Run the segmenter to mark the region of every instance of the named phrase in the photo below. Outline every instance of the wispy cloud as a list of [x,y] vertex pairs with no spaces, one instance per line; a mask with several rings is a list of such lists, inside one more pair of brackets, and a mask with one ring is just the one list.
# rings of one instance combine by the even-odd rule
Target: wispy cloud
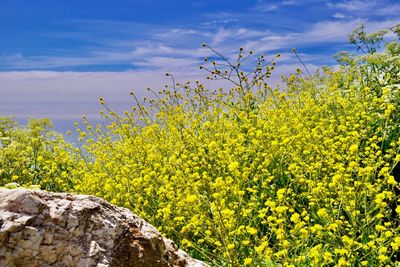
[[333,17],[339,19],[345,19],[346,17],[347,16],[342,13],[338,12],[334,14],[333,13]]
[[[201,43],[207,43],[231,59],[236,58],[239,47],[272,57],[276,53],[282,53],[273,82],[278,82],[280,74],[292,72],[300,64],[297,59],[290,51],[294,46],[311,71],[325,64],[332,63],[331,54],[347,46],[347,34],[362,22],[366,23],[367,31],[373,31],[400,23],[400,4],[383,1],[364,1],[356,0],[342,1],[308,0],[262,1],[258,0],[252,5],[240,9],[231,9],[194,13],[187,16],[186,23],[179,22],[159,23],[144,21],[107,19],[89,19],[85,18],[61,20],[54,23],[63,30],[43,30],[33,33],[38,37],[58,44],[47,50],[36,49],[35,54],[25,50],[11,49],[0,54],[0,115],[35,116],[44,116],[51,113],[52,118],[77,118],[84,114],[98,116],[99,105],[97,101],[100,96],[104,97],[120,110],[127,108],[132,104],[128,93],[134,88],[140,96],[144,96],[146,87],[161,88],[171,81],[165,76],[165,72],[172,72],[179,81],[205,80],[204,75],[197,67],[203,63],[202,58],[212,55],[211,51],[201,47]],[[206,4],[195,6],[201,10]],[[323,14],[315,13],[319,9]],[[209,86],[218,86],[214,82]],[[61,45],[66,43],[74,45]]]
[[[90,119],[99,120],[101,107],[98,101],[99,97],[104,97],[111,108],[120,113],[131,108],[134,100],[129,97],[129,92],[134,91],[139,98],[149,95],[145,88],[150,87],[156,91],[163,89],[166,84],[171,85],[171,79],[165,76],[165,72],[151,70],[145,71],[134,70],[121,72],[70,72],[48,71],[18,71],[0,72],[0,89],[1,93],[0,104],[0,116],[8,116],[15,115],[19,120],[27,116],[34,117],[50,117],[57,121],[64,121],[79,120],[82,115],[87,115]],[[216,88],[233,86],[229,81],[208,81],[204,79],[206,73],[199,70],[191,73],[187,72],[174,73],[175,80],[180,82],[202,80],[208,88]],[[283,54],[278,69],[274,74],[270,82],[275,85],[280,79],[280,75],[291,72],[300,66],[300,62],[293,62],[293,54]],[[156,64],[166,64],[164,58],[152,59],[160,62],[148,62]],[[311,71],[318,69],[318,65],[306,64]],[[307,54],[299,54],[305,60],[310,60]],[[185,66],[187,63],[178,60],[176,64]]]
[[[347,34],[362,22],[367,22],[368,29],[372,31],[385,27],[392,26],[400,22],[400,19],[388,19],[376,21],[369,21],[365,19],[349,19],[340,13],[332,15],[341,20],[332,20],[320,21],[310,25],[307,29],[295,32],[274,32],[270,30],[256,29],[244,26],[236,27],[220,27],[206,30],[200,26],[196,28],[176,28],[148,32],[145,39],[133,39],[129,41],[114,36],[110,38],[111,47],[101,47],[88,51],[81,51],[80,55],[73,56],[51,55],[30,56],[19,53],[1,55],[0,68],[4,70],[10,69],[19,70],[46,70],[68,68],[83,66],[91,66],[123,64],[126,69],[151,69],[157,71],[165,70],[174,71],[185,71],[189,69],[193,70],[201,63],[200,59],[210,55],[210,51],[200,47],[201,42],[205,42],[228,55],[235,53],[240,46],[258,53],[269,52],[285,52],[287,48],[313,46],[331,43],[340,43],[345,44],[347,40]],[[130,23],[114,22],[107,23],[101,20],[101,25],[124,25],[128,27]],[[324,55],[328,58],[332,55]]]
[[266,0],[257,0],[256,4],[252,9],[253,11],[262,12],[267,12],[284,8],[288,6],[295,6],[306,5],[315,2],[320,4],[326,2],[326,0],[292,0],[276,1],[274,2]]
[[400,4],[392,3],[388,1],[379,1],[373,0],[369,1],[353,0],[344,0],[346,1],[327,2],[328,7],[340,10],[347,12],[352,13],[352,15],[360,15],[379,16],[398,15],[400,12]]
[[367,1],[353,0],[349,0],[347,1],[340,1],[333,3],[328,3],[328,6],[349,11],[356,11],[358,12],[368,10],[372,7],[376,5],[376,2],[374,1]]
[[279,7],[279,5],[278,4],[274,4],[270,2],[266,2],[261,0],[258,0],[256,4],[253,8],[252,10],[254,11],[261,12],[267,12],[278,9]]

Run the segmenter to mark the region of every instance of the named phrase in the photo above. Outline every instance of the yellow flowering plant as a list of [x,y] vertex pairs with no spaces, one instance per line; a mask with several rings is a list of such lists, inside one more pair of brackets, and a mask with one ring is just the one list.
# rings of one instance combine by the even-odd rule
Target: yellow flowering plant
[[387,43],[385,52],[378,52],[370,47],[378,44],[384,32],[368,35],[361,26],[349,36],[354,44],[369,46],[367,54],[361,56],[349,55],[339,70],[324,68],[311,77],[298,70],[284,79],[286,87],[271,88],[268,78],[275,67],[275,59],[267,63],[264,57],[259,58],[254,71],[246,72],[242,68],[253,53],[245,54],[241,48],[237,60],[233,63],[210,47],[220,61],[206,60],[207,66],[200,67],[209,73],[208,79],[226,79],[234,86],[228,90],[209,90],[199,82],[179,84],[173,80],[173,86],[157,94],[145,105],[131,93],[137,105],[123,116],[117,115],[101,100],[106,110],[103,114],[110,122],[106,129],[91,128],[83,140],[89,156],[78,165],[76,176],[81,178],[74,190],[103,197],[115,204],[128,207],[158,227],[161,231],[195,256],[215,265],[240,266],[244,265],[267,266],[279,263],[285,266],[325,266],[384,265],[399,260],[398,178],[393,171],[398,165],[400,141],[399,84],[399,42]]
[[[268,62],[262,55],[256,61],[254,70],[249,71],[248,64],[252,64],[252,52],[246,53],[240,48],[237,59],[229,59],[207,45],[216,54],[202,66],[212,80],[222,79],[231,82],[232,88],[211,90],[199,82],[176,83],[172,74],[172,86],[154,94],[153,98],[141,102],[132,91],[131,95],[136,105],[122,115],[115,114],[102,97],[99,101],[105,109],[102,113],[108,125],[93,125],[85,118],[83,127],[77,129],[81,145],[79,154],[72,148],[64,147],[56,153],[72,153],[64,164],[58,165],[61,156],[48,156],[48,166],[66,166],[67,180],[56,171],[50,172],[60,185],[56,190],[66,190],[99,196],[116,205],[127,207],[150,222],[193,256],[216,266],[386,266],[400,261],[399,201],[400,157],[400,46],[398,41],[388,42],[381,53],[378,47],[386,31],[367,34],[364,27],[358,27],[350,36],[350,41],[366,53],[360,56],[342,52],[337,57],[342,64],[338,70],[325,67],[313,74],[299,70],[283,79],[284,85],[273,88],[269,81],[278,55]],[[400,37],[399,26],[390,29]],[[30,176],[28,184],[38,180]]]
[[67,191],[72,190],[74,184],[71,170],[75,164],[70,150],[71,146],[64,141],[62,136],[52,130],[52,125],[49,119],[29,119],[27,126],[23,127],[19,125],[11,118],[5,117],[0,117],[0,186],[15,187],[21,186],[54,191]]

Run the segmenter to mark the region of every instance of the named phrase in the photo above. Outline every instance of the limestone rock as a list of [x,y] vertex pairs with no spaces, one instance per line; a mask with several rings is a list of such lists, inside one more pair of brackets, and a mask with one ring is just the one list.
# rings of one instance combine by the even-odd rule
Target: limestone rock
[[46,266],[91,266],[104,267],[109,266],[178,267],[206,267],[206,264],[191,258],[170,240],[165,238],[151,225],[127,209],[116,207],[99,198],[83,195],[77,195],[61,193],[53,193],[37,190],[15,189],[0,189],[0,266],[21,266],[25,267]]

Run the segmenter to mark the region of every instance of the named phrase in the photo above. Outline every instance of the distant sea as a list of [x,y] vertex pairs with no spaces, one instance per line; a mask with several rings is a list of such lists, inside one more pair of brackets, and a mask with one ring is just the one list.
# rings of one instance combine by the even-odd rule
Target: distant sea
[[[72,134],[75,133],[76,127],[74,126],[74,122],[78,122],[81,129],[85,129],[83,122],[82,116],[86,115],[91,125],[95,125],[102,122],[100,115],[100,111],[104,108],[96,102],[89,103],[81,102],[67,103],[63,102],[57,103],[6,103],[2,102],[0,105],[0,116],[7,116],[12,117],[21,125],[27,125],[27,117],[32,118],[48,118],[52,121],[55,131],[64,135],[65,140],[69,142],[74,142],[74,136],[65,134],[70,130]],[[122,115],[125,110],[131,110],[132,106],[132,102],[115,102],[108,105],[118,114]]]

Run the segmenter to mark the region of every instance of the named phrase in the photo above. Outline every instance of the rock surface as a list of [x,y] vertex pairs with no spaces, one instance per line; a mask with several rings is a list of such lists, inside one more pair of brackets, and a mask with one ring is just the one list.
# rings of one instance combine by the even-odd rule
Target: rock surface
[[116,207],[99,198],[83,195],[53,193],[37,190],[15,189],[0,189],[0,266],[21,266],[25,267],[44,266],[95,266],[99,267],[112,266],[133,266],[154,267],[158,266],[203,267],[207,265],[190,257],[170,240],[165,238],[151,225],[127,209]]

